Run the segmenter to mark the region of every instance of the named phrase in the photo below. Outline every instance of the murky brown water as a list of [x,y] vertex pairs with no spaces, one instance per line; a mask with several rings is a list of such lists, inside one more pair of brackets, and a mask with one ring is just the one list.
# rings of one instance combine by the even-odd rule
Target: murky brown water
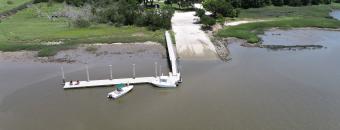
[[[85,89],[63,90],[59,84],[61,79],[58,73],[60,65],[51,64],[35,65],[0,63],[0,79],[1,83],[0,92],[0,129],[7,130],[43,130],[47,129],[64,130],[122,129],[167,129],[171,130],[176,129],[213,129],[286,130],[296,129],[311,130],[315,129],[330,130],[340,130],[340,72],[338,68],[340,64],[339,58],[340,54],[340,37],[333,37],[339,32],[327,31],[321,34],[312,30],[300,32],[299,30],[292,31],[280,31],[282,37],[278,36],[274,39],[268,38],[274,35],[264,36],[264,43],[277,43],[281,41],[294,42],[283,35],[299,36],[307,32],[311,38],[299,39],[313,44],[315,37],[320,37],[321,41],[327,48],[315,50],[289,51],[273,51],[257,48],[245,48],[235,44],[230,45],[231,54],[233,59],[227,63],[219,61],[181,61],[182,67],[183,82],[179,88],[173,89],[166,89],[156,88],[149,85],[137,85],[134,91],[115,101],[107,100],[104,96],[113,89],[108,87]],[[153,64],[155,60],[165,65],[167,60],[155,58],[128,58],[121,60],[113,60],[115,77],[126,77],[130,75],[130,69],[128,64],[137,63],[137,76],[147,76],[153,74]],[[66,76],[73,79],[80,78],[85,79],[85,73],[79,65],[65,65]],[[107,77],[106,66],[98,64],[90,67],[91,78],[97,79]],[[28,85],[21,85],[27,82]]]

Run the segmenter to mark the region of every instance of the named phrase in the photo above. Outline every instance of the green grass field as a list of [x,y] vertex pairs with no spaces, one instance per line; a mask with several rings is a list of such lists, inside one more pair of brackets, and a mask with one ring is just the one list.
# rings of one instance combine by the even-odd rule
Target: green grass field
[[244,39],[251,43],[257,43],[261,40],[257,35],[263,33],[265,29],[274,28],[272,27],[287,28],[312,27],[323,28],[340,28],[340,21],[333,19],[329,16],[329,12],[333,9],[340,9],[340,4],[333,4],[331,5],[321,5],[298,7],[287,7],[289,6],[277,7],[272,6],[261,8],[257,8],[241,10],[240,17],[233,20],[248,19],[267,19],[272,21],[251,23],[239,25],[238,26],[226,27],[217,32],[215,36],[222,37],[235,37],[239,38]]
[[[46,14],[50,14],[64,7],[63,5],[54,3],[50,8],[47,4],[42,3],[34,5],[40,9],[43,15],[38,14],[35,7],[29,8],[19,12],[16,14],[4,20],[0,24],[0,51],[36,50],[40,51],[39,56],[47,56],[55,54],[59,50],[72,48],[78,44],[99,43],[107,43],[124,42],[122,43],[153,41],[163,43],[164,34],[164,30],[152,31],[147,30],[146,28],[131,26],[116,27],[102,24],[93,25],[88,28],[74,28],[66,18],[58,18],[54,20],[49,20]],[[66,44],[50,46],[39,44],[50,41],[62,41]]]
[[11,9],[21,5],[27,2],[28,2],[33,0],[0,0],[0,13]]

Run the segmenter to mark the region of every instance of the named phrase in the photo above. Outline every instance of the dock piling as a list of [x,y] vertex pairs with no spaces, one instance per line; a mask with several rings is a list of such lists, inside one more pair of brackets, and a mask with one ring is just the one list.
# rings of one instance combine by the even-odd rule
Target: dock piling
[[63,66],[61,66],[62,79],[62,82],[65,83],[66,81],[65,77],[64,72]]
[[158,76],[157,71],[157,64],[159,63],[155,62],[155,77],[157,77]]
[[109,65],[110,73],[110,80],[114,79],[113,78],[112,69],[112,65]]
[[161,68],[162,70],[162,65],[160,65],[159,69],[159,73],[161,77],[163,74]]
[[135,64],[133,64],[133,79],[135,79],[135,74],[136,76],[135,71]]
[[86,69],[87,79],[88,83],[90,80],[89,75],[88,66],[86,64]]

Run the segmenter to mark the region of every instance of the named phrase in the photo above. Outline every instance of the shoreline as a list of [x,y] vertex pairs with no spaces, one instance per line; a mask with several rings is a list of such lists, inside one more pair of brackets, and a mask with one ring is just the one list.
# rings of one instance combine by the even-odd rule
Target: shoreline
[[104,43],[86,44],[82,44],[77,47],[78,48],[72,49],[59,51],[56,55],[47,57],[38,57],[38,51],[26,51],[26,50],[10,52],[4,52],[0,51],[0,61],[5,62],[28,62],[49,63],[66,63],[70,64],[77,63],[84,64],[91,63],[95,63],[102,60],[103,61],[107,60],[128,58],[135,57],[143,57],[147,58],[158,57],[165,58],[167,57],[166,53],[166,49],[160,43],[153,42],[147,41],[149,42],[125,43],[114,43],[110,44]]
[[[279,45],[267,45],[263,44],[262,38],[260,42],[256,43],[249,43],[247,40],[239,38],[233,37],[229,37],[227,38],[223,38],[215,41],[222,43],[224,43],[225,47],[228,51],[228,53],[230,52],[228,48],[228,45],[231,44],[238,44],[243,47],[252,48],[262,48],[272,50],[295,50],[314,49],[318,49],[327,48],[326,46],[318,44],[313,44],[299,45],[300,44],[293,45],[283,45],[285,44]],[[340,28],[332,29],[334,28],[324,28],[310,27],[294,28],[284,29],[276,27],[274,28],[272,28],[264,30],[264,32],[271,31],[288,30],[307,30],[305,31],[312,30],[331,31],[340,31]],[[280,34],[274,34],[277,35],[282,35]],[[264,34],[260,34],[258,36],[262,35]]]

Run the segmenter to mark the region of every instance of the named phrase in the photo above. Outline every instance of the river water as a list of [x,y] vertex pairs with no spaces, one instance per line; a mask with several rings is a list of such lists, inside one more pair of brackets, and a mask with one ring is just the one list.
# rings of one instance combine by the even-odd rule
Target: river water
[[[119,129],[200,129],[204,130],[209,129],[300,129],[310,130],[315,129],[340,129],[340,90],[339,84],[340,78],[340,59],[340,44],[335,41],[340,41],[339,32],[329,31],[322,31],[324,35],[320,35],[320,30],[309,30],[303,29],[304,35],[308,35],[309,39],[300,39],[307,42],[324,44],[327,48],[315,50],[287,51],[274,51],[258,48],[244,48],[235,43],[229,46],[231,53],[232,60],[226,63],[219,61],[181,61],[184,82],[176,89],[166,89],[156,88],[150,85],[137,85],[133,92],[115,101],[105,99],[105,95],[113,88],[107,87],[86,89],[64,90],[59,84],[61,79],[59,74],[60,64],[33,64],[1,63],[1,80],[0,129],[7,130],[16,130],[20,129],[31,130],[59,129],[68,130]],[[148,76],[153,74],[153,62],[157,61],[165,66],[167,59],[157,58],[129,58],[125,59],[113,59],[115,77],[130,77],[131,69],[128,65],[137,63],[137,76]],[[264,43],[278,43],[284,38],[286,42],[298,42],[292,36],[288,41],[286,35],[295,36],[301,36],[301,29],[291,31],[273,30],[265,34],[280,33],[280,35],[263,35]],[[70,64],[65,64],[66,77],[73,79],[85,79],[84,65]],[[94,64],[90,66],[90,78],[97,79],[108,77],[106,65]],[[268,37],[276,37],[276,41]],[[17,86],[25,83],[29,85]],[[319,37],[320,41],[314,41]]]
[[[137,85],[132,92],[115,101],[106,99],[106,93],[113,91],[111,87],[65,90],[59,84],[61,80],[60,71],[61,64],[43,63],[0,63],[0,130],[82,130],[105,129],[130,129],[153,130],[166,129],[170,130],[177,129],[199,129],[203,130],[216,129],[286,130],[296,129],[313,130],[319,129],[336,130],[340,129],[340,69],[337,69],[340,65],[340,32],[309,29],[297,29],[293,30],[272,30],[267,32],[262,36],[265,44],[298,43],[321,44],[326,47],[314,50],[274,51],[260,48],[246,48],[233,43],[229,47],[231,54],[232,60],[226,63],[218,60],[202,61],[195,61],[189,60],[181,61],[182,73],[184,82],[178,88],[170,89],[157,88],[150,85]],[[137,76],[149,76],[154,74],[153,62],[157,61],[165,67],[168,61],[163,58],[136,58],[112,59],[114,77],[131,77],[131,63],[136,63]],[[76,64],[63,64],[68,79],[86,79],[84,65]],[[108,77],[106,64],[90,64],[90,79],[99,79]],[[163,69],[164,74],[169,70]]]

